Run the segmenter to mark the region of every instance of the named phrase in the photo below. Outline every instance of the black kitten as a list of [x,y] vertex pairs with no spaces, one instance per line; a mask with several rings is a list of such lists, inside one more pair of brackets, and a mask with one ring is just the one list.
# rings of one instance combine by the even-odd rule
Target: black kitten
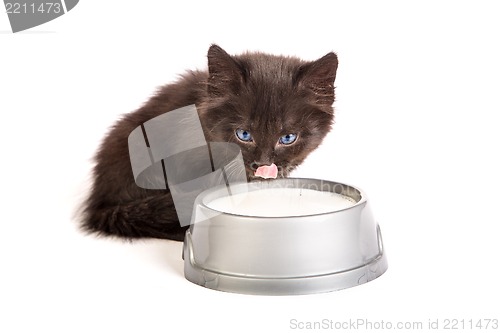
[[275,56],[261,53],[248,53],[237,56],[229,56],[220,46],[212,45],[208,52],[208,71],[189,71],[178,82],[164,86],[140,109],[125,116],[115,124],[104,140],[95,158],[96,164],[93,171],[94,181],[90,195],[86,201],[82,226],[85,231],[130,238],[149,237],[182,240],[187,227],[180,227],[170,190],[148,190],[138,187],[134,182],[128,148],[128,137],[132,130],[149,120],[163,113],[191,104],[196,104],[207,142],[232,142],[240,145],[249,180],[254,179],[256,169],[263,165],[277,165],[278,177],[284,177],[304,160],[322,141],[331,128],[334,116],[332,105],[335,99],[334,84],[338,62],[335,53],[329,53],[316,61],[308,62],[292,57]]

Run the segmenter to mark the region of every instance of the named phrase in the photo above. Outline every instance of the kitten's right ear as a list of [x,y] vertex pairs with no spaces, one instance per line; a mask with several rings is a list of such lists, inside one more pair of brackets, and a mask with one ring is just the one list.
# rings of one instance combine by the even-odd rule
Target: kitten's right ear
[[240,86],[244,79],[244,70],[240,63],[223,50],[222,48],[215,44],[212,44],[207,53],[208,63],[208,70],[209,74],[208,83],[208,93],[212,96],[221,96],[228,92],[236,92]]
[[338,64],[338,59],[335,53],[331,52],[317,60],[306,64],[300,67],[294,78],[294,82],[300,87],[304,87],[310,91],[315,95],[316,102],[322,104],[332,104],[335,99],[334,85]]

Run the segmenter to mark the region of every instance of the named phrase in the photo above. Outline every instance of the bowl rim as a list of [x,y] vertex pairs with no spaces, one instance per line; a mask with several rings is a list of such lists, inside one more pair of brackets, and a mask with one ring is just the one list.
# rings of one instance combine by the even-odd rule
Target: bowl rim
[[[235,217],[253,219],[251,220],[274,219],[303,218],[330,215],[354,209],[357,207],[366,203],[367,197],[364,191],[358,187],[345,183],[328,180],[313,178],[304,178],[288,177],[269,180],[247,182],[243,182],[220,185],[206,190],[200,193],[195,201],[195,206],[200,205],[205,209],[214,212],[218,215],[234,216]],[[297,215],[272,216],[246,215],[222,211],[208,206],[207,201],[210,196],[216,196],[209,201],[209,202],[224,196],[217,196],[217,193],[222,191],[224,188],[245,186],[252,188],[252,192],[263,188],[259,185],[266,184],[276,184],[279,182],[285,182],[293,184],[301,183],[316,184],[321,184],[321,187],[312,190],[341,194],[355,200],[354,204],[348,207],[327,212],[314,213]],[[346,188],[355,192],[359,198],[357,199],[345,194],[332,191],[323,191],[323,184],[333,184],[333,186],[340,185],[343,189]],[[263,187],[266,188],[281,188],[278,186],[274,187]],[[288,187],[289,188],[302,188],[296,186]]]

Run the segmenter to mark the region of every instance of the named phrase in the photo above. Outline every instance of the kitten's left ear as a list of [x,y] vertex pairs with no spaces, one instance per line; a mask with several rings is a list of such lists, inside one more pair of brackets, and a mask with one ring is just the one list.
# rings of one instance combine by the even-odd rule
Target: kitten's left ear
[[208,82],[208,91],[210,95],[217,96],[221,96],[228,92],[236,92],[244,78],[244,70],[240,63],[220,47],[214,43],[209,49],[207,54],[209,75]]
[[298,87],[303,87],[313,92],[316,98],[316,102],[323,104],[331,104],[335,101],[334,86],[334,81],[335,81],[338,64],[338,59],[335,53],[331,52],[319,59],[301,66],[298,71],[294,80]]

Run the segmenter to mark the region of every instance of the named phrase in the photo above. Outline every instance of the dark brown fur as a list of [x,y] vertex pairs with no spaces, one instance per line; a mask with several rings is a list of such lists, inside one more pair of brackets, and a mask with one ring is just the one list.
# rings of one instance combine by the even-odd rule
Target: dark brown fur
[[[248,53],[237,56],[230,56],[217,45],[212,45],[208,52],[208,71],[190,71],[177,82],[163,87],[142,107],[133,113],[127,114],[114,125],[104,140],[95,158],[94,183],[85,205],[82,226],[85,231],[128,238],[150,237],[183,240],[186,227],[180,227],[169,190],[145,190],[135,185],[128,150],[128,137],[131,131],[146,121],[166,112],[191,104],[196,104],[207,141],[233,142],[239,144],[250,180],[257,166],[275,163],[278,167],[280,177],[285,177],[297,166],[319,145],[330,130],[333,122],[334,83],[337,66],[337,56],[331,52],[315,62],[306,62],[293,57],[274,56],[260,53]],[[253,142],[242,142],[235,135],[235,129],[246,129],[253,134]],[[292,145],[277,144],[281,135],[296,133],[299,137]]]

